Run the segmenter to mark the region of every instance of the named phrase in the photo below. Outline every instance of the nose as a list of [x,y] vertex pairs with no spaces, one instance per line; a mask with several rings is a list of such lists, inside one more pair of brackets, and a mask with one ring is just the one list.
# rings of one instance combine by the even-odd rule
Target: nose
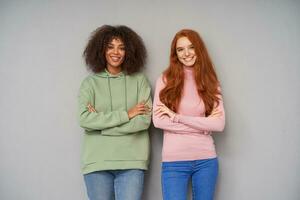
[[118,54],[118,48],[114,48],[113,51],[114,54]]
[[190,53],[188,49],[185,49],[184,54],[185,56],[189,56],[189,52]]

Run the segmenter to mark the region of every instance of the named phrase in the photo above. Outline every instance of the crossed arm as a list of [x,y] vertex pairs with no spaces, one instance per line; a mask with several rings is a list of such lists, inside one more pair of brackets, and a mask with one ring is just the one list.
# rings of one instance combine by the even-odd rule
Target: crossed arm
[[215,107],[210,115],[206,117],[198,117],[183,115],[175,113],[167,107],[160,101],[159,96],[160,91],[165,87],[161,76],[157,81],[155,93],[154,97],[153,114],[153,122],[155,127],[175,133],[197,133],[208,134],[212,131],[221,131],[224,129],[225,121],[225,116],[222,98],[222,96],[219,96],[220,100],[218,106],[216,103]]
[[133,133],[148,129],[151,121],[151,109],[152,105],[151,94],[151,90],[149,85],[146,79],[144,78],[141,83],[138,93],[138,99],[139,103],[134,106],[127,111],[123,110],[117,110],[109,112],[105,112],[97,111],[93,105],[93,91],[89,89],[88,85],[83,85],[80,91],[79,98],[79,110],[80,126],[89,131],[100,130],[99,133],[103,135],[114,136],[119,136]]

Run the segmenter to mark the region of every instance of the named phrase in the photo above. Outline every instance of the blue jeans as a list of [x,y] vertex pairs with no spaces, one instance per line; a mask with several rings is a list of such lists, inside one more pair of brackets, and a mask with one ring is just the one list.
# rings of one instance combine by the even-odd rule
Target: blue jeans
[[214,193],[218,172],[218,161],[217,157],[212,159],[208,159],[189,161],[162,162],[162,174],[161,178],[162,183],[163,199],[166,200],[187,200],[188,184],[191,179],[192,185],[192,190],[193,200],[213,200]]
[[109,170],[93,172],[88,174],[85,174],[84,177],[85,182],[89,199],[92,200],[114,200],[112,199],[119,200],[141,200],[143,188],[144,176],[144,170],[136,169],[130,169],[128,170]]

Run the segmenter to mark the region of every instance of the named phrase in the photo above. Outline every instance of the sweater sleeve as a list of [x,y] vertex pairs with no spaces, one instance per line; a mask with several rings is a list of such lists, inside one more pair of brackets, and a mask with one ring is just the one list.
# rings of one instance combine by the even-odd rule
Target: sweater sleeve
[[88,80],[84,80],[80,88],[78,100],[79,100],[79,110],[78,108],[79,122],[81,127],[88,131],[101,130],[120,125],[121,124],[128,122],[129,120],[127,112],[123,110],[119,110],[110,112],[89,112],[87,106],[89,103],[94,104],[94,95],[93,91],[88,82]]
[[[177,121],[171,120],[169,116],[164,115],[160,117],[158,116],[153,112],[153,123],[156,128],[158,128],[175,133],[180,133],[184,134],[193,133],[204,133],[204,131],[198,129]],[[153,111],[155,111],[157,108],[157,106],[162,104],[161,100],[160,102],[159,94],[161,90],[165,87],[162,76],[156,81],[156,85],[155,92],[153,106]]]
[[192,128],[205,131],[214,131],[221,132],[224,130],[225,124],[225,113],[224,109],[222,96],[220,94],[219,99],[219,104],[216,106],[215,104],[215,109],[216,109],[220,112],[220,116],[216,117],[209,117],[211,116],[205,117],[199,117],[189,116],[178,114],[176,114],[173,120],[175,121],[173,122],[178,122],[186,125]]
[[[147,130],[149,128],[151,121],[151,112],[148,114],[142,115],[138,115],[131,119],[127,122],[121,125],[103,130],[102,133],[104,135],[120,136],[135,133],[143,130]],[[144,75],[141,81],[138,93],[138,102],[145,101],[146,105],[148,105],[150,109],[151,107],[152,109],[151,89],[151,88],[148,81]]]

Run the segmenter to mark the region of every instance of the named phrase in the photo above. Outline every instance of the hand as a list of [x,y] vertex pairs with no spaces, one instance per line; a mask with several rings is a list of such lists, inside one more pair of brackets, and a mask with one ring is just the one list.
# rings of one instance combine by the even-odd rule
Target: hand
[[157,109],[154,111],[156,115],[159,115],[157,116],[162,117],[163,115],[167,115],[168,116],[172,119],[174,118],[176,113],[175,113],[166,106],[163,104],[159,104],[158,106],[157,104]]
[[214,108],[211,113],[208,117],[218,117],[222,116],[222,111],[218,110],[220,109]]
[[145,101],[143,101],[137,104],[132,108],[129,110],[128,111],[128,118],[130,119],[138,115],[147,114],[151,111],[151,110],[148,105],[145,104]]
[[88,110],[88,112],[91,112],[89,113],[93,112],[97,113],[96,109],[89,103],[87,106]]

